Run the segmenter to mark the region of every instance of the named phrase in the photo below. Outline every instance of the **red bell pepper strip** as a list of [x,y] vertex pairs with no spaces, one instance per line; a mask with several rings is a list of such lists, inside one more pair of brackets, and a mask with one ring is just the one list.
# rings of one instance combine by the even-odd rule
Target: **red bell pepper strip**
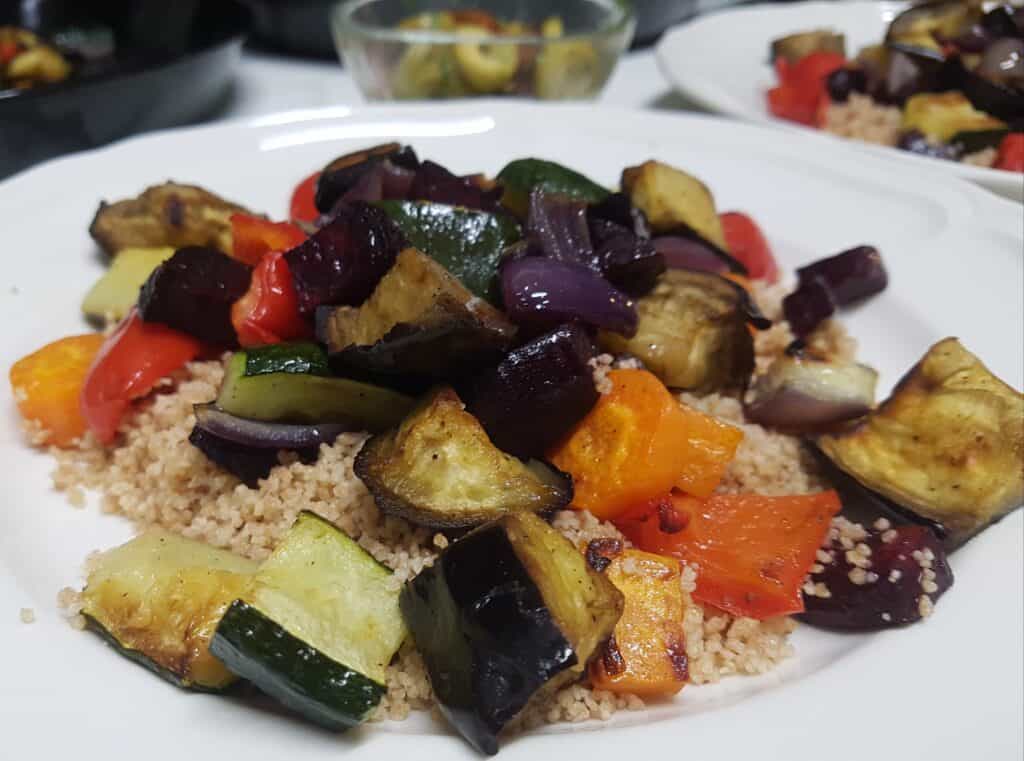
[[282,251],[268,253],[254,268],[249,290],[232,306],[231,317],[240,345],[246,347],[270,344],[312,336],[311,326],[300,315],[292,274]]
[[290,218],[297,222],[314,222],[320,215],[315,204],[316,185],[319,179],[320,172],[315,172],[300,182],[295,188],[292,195],[290,205]]
[[745,265],[750,279],[762,279],[773,284],[778,278],[778,267],[771,250],[761,230],[751,217],[739,212],[727,212],[720,215],[721,222],[727,246],[731,255]]
[[677,493],[641,506],[614,522],[640,550],[672,556],[697,566],[697,582],[694,598],[735,615],[761,619],[803,611],[801,587],[829,528],[831,519],[842,507],[834,490],[815,494],[772,497],[753,494],[716,494],[704,500]]
[[999,146],[997,159],[995,165],[997,169],[1016,172],[1024,172],[1024,132],[1015,132],[1006,135],[1002,140]]
[[245,214],[234,214],[230,217],[232,230],[232,258],[252,266],[257,265],[267,253],[286,251],[302,243],[307,238],[302,230],[290,222],[276,222]]
[[782,57],[776,60],[775,67],[779,82],[778,86],[769,90],[767,94],[768,106],[772,114],[780,118],[811,126],[820,126],[829,100],[826,84],[829,75],[845,64],[845,58],[837,53],[821,51],[809,54],[792,64]]
[[203,347],[199,340],[160,324],[143,322],[134,306],[114,332],[104,342],[90,368],[81,391],[80,404],[82,414],[89,428],[102,443],[109,444],[114,440],[119,424],[133,401],[148,394],[158,382],[199,355]]

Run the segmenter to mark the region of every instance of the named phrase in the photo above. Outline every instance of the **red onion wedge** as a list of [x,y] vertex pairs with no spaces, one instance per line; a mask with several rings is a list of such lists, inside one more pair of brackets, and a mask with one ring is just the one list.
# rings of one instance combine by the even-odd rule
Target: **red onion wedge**
[[887,288],[888,276],[877,248],[865,244],[819,260],[796,270],[801,285],[807,280],[816,276],[821,278],[832,293],[837,306],[843,307],[877,294]]
[[198,426],[224,439],[252,448],[280,450],[285,449],[299,449],[318,446],[323,443],[332,443],[342,432],[355,430],[350,424],[341,423],[295,424],[264,422],[237,417],[221,410],[211,404],[194,405],[194,411]]

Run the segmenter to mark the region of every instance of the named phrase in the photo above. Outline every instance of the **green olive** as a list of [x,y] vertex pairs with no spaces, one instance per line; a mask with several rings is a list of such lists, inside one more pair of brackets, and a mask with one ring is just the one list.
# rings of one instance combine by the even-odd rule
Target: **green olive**
[[459,34],[474,38],[454,45],[454,55],[459,71],[472,90],[481,93],[501,92],[514,78],[518,69],[519,59],[516,45],[507,43],[492,43],[494,35],[482,27],[474,25],[461,25],[456,28]]
[[535,93],[541,99],[552,99],[580,98],[592,96],[601,80],[601,61],[592,44],[585,41],[550,42],[537,57],[534,75]]

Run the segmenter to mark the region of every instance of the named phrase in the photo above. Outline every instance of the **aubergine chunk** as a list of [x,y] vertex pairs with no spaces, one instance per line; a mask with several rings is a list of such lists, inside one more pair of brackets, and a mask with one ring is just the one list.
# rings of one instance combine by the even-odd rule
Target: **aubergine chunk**
[[567,506],[573,495],[571,477],[537,460],[524,462],[501,451],[491,442],[479,421],[466,411],[462,402],[451,388],[440,388],[426,397],[396,429],[373,437],[365,444],[356,457],[354,471],[370,491],[380,509],[420,525],[448,529],[475,526],[509,513],[553,511]]
[[711,273],[674,269],[661,275],[653,291],[635,302],[640,319],[636,333],[631,339],[606,330],[599,333],[599,343],[612,354],[629,354],[638,358],[669,387],[703,393],[746,387],[754,368],[753,339],[748,329],[750,314],[749,296],[737,284]]
[[141,288],[138,301],[139,314],[144,321],[163,324],[217,346],[234,347],[238,342],[231,320],[231,306],[246,293],[250,284],[251,268],[212,248],[192,246],[180,249],[154,270]]
[[946,547],[953,549],[1022,504],[1024,494],[1024,396],[996,377],[953,337],[936,343],[898,384],[890,397],[875,411],[847,431],[818,438],[818,447],[833,463],[864,486],[884,496],[912,515],[940,525],[946,532]]
[[683,171],[656,161],[648,161],[640,165],[624,169],[621,176],[621,186],[633,205],[644,213],[654,234],[687,230],[723,251],[728,252],[723,230],[713,197],[709,189],[697,178]]
[[124,248],[208,246],[229,254],[232,249],[230,216],[236,213],[253,214],[244,207],[226,200],[198,186],[169,182],[145,189],[138,197],[111,203],[101,202],[89,228],[89,233],[100,247],[111,257]]
[[317,312],[317,336],[328,348],[332,365],[343,371],[358,371],[383,380],[388,376],[407,382],[412,378],[444,380],[456,373],[466,373],[497,360],[510,344],[516,327],[498,310],[472,293],[438,263],[417,249],[407,248],[399,254],[393,267],[382,279],[370,297],[358,308],[348,307],[324,308]]
[[531,514],[516,514],[485,525],[449,546],[432,566],[407,583],[400,596],[401,612],[424,662],[441,711],[461,735],[478,751],[492,755],[498,751],[498,733],[539,692],[553,691],[585,675],[588,662],[612,633],[623,609],[623,597],[610,581],[589,567],[581,551],[541,519]]
[[467,408],[481,423],[494,443],[501,449],[518,457],[541,457],[567,435],[598,401],[599,394],[595,386],[590,362],[596,354],[594,342],[585,329],[575,324],[565,324],[514,349],[495,367],[482,373],[470,385]]

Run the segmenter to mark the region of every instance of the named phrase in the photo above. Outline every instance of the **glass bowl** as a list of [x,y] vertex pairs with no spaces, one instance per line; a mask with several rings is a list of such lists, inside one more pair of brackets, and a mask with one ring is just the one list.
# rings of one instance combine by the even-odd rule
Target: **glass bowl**
[[418,0],[347,0],[332,9],[331,24],[337,50],[368,100],[427,99],[506,95],[554,99],[591,99],[599,93],[632,38],[636,22],[627,3],[616,0]]

